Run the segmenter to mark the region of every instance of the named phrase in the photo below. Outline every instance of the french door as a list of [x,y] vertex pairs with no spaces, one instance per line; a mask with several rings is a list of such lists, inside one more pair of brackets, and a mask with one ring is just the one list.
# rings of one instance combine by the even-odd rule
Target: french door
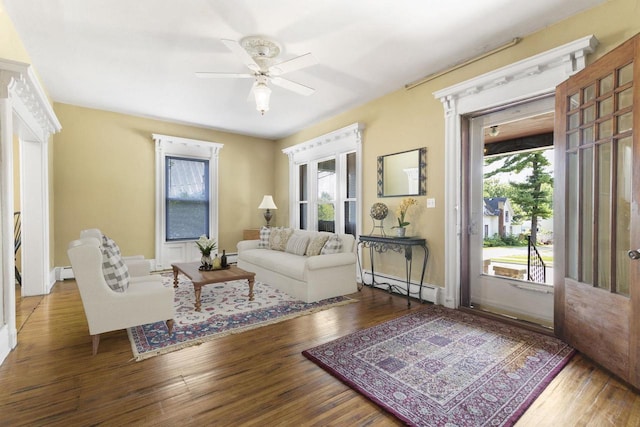
[[640,36],[635,36],[557,87],[555,137],[556,149],[555,204],[555,230],[563,230],[563,236],[556,234],[555,304],[554,317],[556,334],[566,342],[636,387],[640,386],[640,263],[637,250],[640,246],[640,144],[637,131],[640,127],[640,91],[635,85],[640,79],[639,49]]

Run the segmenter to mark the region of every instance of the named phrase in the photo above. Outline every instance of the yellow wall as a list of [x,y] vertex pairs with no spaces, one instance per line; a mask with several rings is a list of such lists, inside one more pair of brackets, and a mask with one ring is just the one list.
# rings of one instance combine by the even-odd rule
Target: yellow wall
[[[362,232],[368,233],[372,225],[368,212],[371,205],[379,201],[387,204],[392,212],[403,198],[377,198],[376,175],[376,160],[378,156],[427,146],[427,196],[418,198],[420,209],[410,208],[409,217],[412,227],[408,230],[410,234],[419,234],[427,239],[431,253],[425,282],[440,286],[444,286],[444,257],[445,237],[443,232],[444,216],[444,114],[441,102],[433,97],[433,92],[588,35],[593,33],[600,42],[598,49],[588,60],[594,60],[640,31],[640,0],[611,0],[600,6],[575,16],[523,39],[518,45],[436,79],[410,90],[400,90],[313,126],[291,136],[278,141],[278,149],[282,149],[356,122],[363,122],[366,127],[363,140],[363,207]],[[276,195],[282,205],[288,203],[287,157],[279,151],[276,155]],[[376,269],[402,277],[404,273],[404,265],[398,254],[383,255]],[[426,209],[426,197],[436,198],[436,209]],[[387,229],[394,225],[395,218],[391,213],[384,222]],[[281,215],[281,222],[288,222]],[[415,267],[414,278],[418,277]]]
[[265,194],[271,194],[274,187],[273,167],[274,155],[273,141],[109,112],[56,103],[54,109],[62,125],[62,132],[54,136],[55,216],[56,241],[55,246],[55,266],[69,265],[66,253],[67,243],[76,238],[82,229],[98,227],[118,243],[124,255],[142,254],[149,258],[154,258],[155,176],[155,146],[151,136],[155,133],[215,142],[225,144],[219,154],[219,248],[235,253],[237,241],[242,240],[242,229],[259,226],[264,221],[257,207]]
[[13,24],[5,10],[4,3],[0,1],[0,58],[8,59],[27,63],[31,63],[29,56]]

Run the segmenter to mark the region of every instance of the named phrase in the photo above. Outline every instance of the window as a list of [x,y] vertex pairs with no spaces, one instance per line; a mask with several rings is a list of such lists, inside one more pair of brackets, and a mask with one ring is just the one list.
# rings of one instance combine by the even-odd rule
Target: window
[[166,240],[171,241],[188,239],[193,240],[200,236],[209,234],[209,160],[190,159],[166,156],[165,161],[166,190]]
[[202,235],[218,239],[218,195],[217,188],[218,155],[223,146],[217,143],[163,135],[153,134],[153,138],[156,144],[156,199],[155,214],[156,218],[155,235],[155,269],[159,270],[169,268],[172,263],[194,261],[200,258],[200,254],[194,242]]
[[360,210],[359,193],[361,188],[359,163],[362,125],[355,124],[315,139],[283,150],[284,153],[289,155],[291,180],[291,226],[296,228],[358,235],[358,219]]
[[299,189],[298,206],[298,223],[300,229],[308,229],[308,224],[307,220],[308,214],[308,187],[307,164],[303,164],[299,166],[299,180],[298,185]]

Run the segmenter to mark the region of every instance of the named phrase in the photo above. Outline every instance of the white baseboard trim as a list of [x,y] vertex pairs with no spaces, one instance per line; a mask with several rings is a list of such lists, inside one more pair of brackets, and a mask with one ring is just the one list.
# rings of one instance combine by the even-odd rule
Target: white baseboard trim
[[65,266],[63,267],[56,267],[55,270],[55,280],[58,281],[62,281],[66,279],[72,279],[75,277],[72,269],[71,266]]
[[0,326],[0,365],[2,364],[11,351],[17,344],[17,330],[13,329],[13,332],[10,328],[8,324],[3,324],[5,325]]
[[[410,296],[413,298],[439,305],[442,305],[442,288],[431,284],[427,284],[423,283],[421,295],[420,294],[420,284],[412,281],[410,284]],[[406,279],[393,276],[376,273],[375,275],[376,283],[374,287],[387,290],[389,289],[389,285],[391,285],[391,291],[396,294],[406,296]],[[370,284],[372,281],[372,277],[370,269],[363,271],[364,277],[364,283]]]

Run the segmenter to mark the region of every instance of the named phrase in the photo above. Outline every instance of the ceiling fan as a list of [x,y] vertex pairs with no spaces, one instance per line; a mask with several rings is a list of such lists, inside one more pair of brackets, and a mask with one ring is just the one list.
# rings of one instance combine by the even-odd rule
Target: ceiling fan
[[238,42],[234,40],[221,39],[222,43],[230,50],[248,67],[251,72],[247,73],[201,72],[196,72],[196,76],[203,78],[255,78],[251,92],[255,96],[256,108],[264,116],[264,112],[269,110],[269,101],[271,90],[268,85],[269,82],[283,88],[305,96],[313,94],[315,89],[279,76],[283,74],[317,64],[316,59],[309,53],[284,61],[273,64],[281,49],[277,43],[260,36],[250,36],[242,39]]

